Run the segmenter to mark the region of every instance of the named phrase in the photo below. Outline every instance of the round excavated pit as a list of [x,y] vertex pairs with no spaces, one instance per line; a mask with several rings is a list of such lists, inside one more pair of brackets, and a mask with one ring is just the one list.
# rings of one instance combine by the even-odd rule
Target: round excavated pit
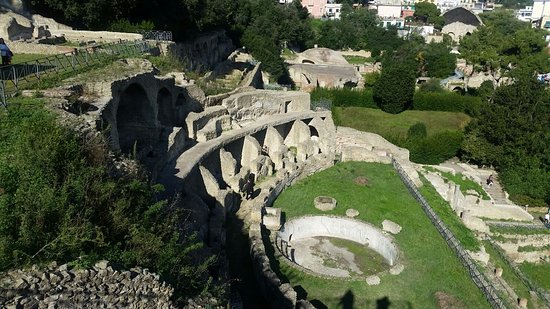
[[285,223],[278,235],[276,242],[277,247],[283,256],[300,266],[318,275],[336,277],[367,277],[389,269],[397,264],[399,252],[391,237],[372,225],[361,221],[342,217],[320,216],[307,216],[294,219]]

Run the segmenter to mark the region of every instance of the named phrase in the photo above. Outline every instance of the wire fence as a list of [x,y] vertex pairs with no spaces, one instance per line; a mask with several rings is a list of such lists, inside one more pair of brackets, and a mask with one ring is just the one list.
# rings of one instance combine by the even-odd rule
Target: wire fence
[[505,304],[499,296],[496,289],[489,279],[485,277],[476,264],[457,239],[435,212],[418,190],[416,186],[398,162],[392,156],[392,163],[402,180],[410,192],[421,205],[424,211],[430,220],[457,256],[463,265],[468,271],[470,276],[474,282],[482,292],[493,308],[506,308]]
[[55,55],[17,64],[0,67],[0,98],[2,106],[7,107],[7,103],[6,98],[12,96],[20,90],[30,86],[39,81],[45,77],[56,77],[71,72],[75,72],[79,69],[97,64],[108,60],[112,60],[123,57],[137,55],[149,52],[155,47],[143,40],[137,40],[135,41],[122,41],[104,44],[100,44],[80,49],[76,49],[68,53]]
[[544,303],[547,308],[550,308],[550,292],[546,290],[541,288],[536,284],[534,283],[528,278],[523,273],[517,266],[515,263],[513,263],[497,244],[496,244],[494,240],[490,238],[486,238],[488,242],[499,255],[504,262],[512,269],[514,273],[523,283],[526,286],[532,291],[536,292],[539,297]]
[[147,40],[168,41],[173,41],[173,39],[172,32],[168,31],[152,30],[150,31],[142,31],[141,34],[143,35],[143,39]]

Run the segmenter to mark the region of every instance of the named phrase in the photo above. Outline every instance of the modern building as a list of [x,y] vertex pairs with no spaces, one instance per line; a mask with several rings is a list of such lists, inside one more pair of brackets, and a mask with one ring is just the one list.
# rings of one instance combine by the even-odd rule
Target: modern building
[[522,21],[529,22],[531,22],[533,18],[533,6],[527,6],[523,9],[519,9],[516,13],[516,18],[517,18]]
[[301,2],[302,6],[306,8],[311,16],[314,18],[322,18],[324,14],[325,5],[327,4],[327,0],[301,0]]
[[[332,0],[329,1],[325,0],[301,0],[302,6],[306,8],[311,16],[314,18],[322,18],[335,19],[339,19],[341,14],[341,4],[336,3]],[[289,1],[287,0],[278,0],[281,1]]]
[[376,2],[377,11],[377,15],[382,19],[388,19],[392,18],[393,19],[402,17],[402,4],[401,0],[380,0]]
[[324,16],[329,19],[340,19],[341,14],[341,10],[342,4],[334,3],[327,3],[324,8]]
[[534,26],[539,28],[550,29],[550,0],[534,0],[531,21]]

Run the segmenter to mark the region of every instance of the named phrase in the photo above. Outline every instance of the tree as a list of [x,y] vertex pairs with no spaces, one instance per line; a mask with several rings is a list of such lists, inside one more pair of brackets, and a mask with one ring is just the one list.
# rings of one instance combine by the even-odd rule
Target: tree
[[503,77],[514,75],[513,71],[542,72],[547,72],[550,68],[546,51],[546,44],[544,40],[544,33],[537,29],[531,28],[529,23],[518,21],[510,12],[497,11],[481,15],[486,24],[480,27],[470,35],[462,38],[459,49],[463,58],[474,67],[474,71],[483,71],[488,72],[492,75],[497,86]]
[[528,196],[549,202],[550,182],[550,135],[548,128],[550,121],[550,92],[534,78],[532,73],[524,73],[516,76],[512,84],[499,87],[493,95],[493,102],[484,105],[478,118],[467,127],[467,135],[462,147],[463,151],[463,158],[483,164],[490,164],[496,166],[501,172],[501,180],[512,197],[517,196]]
[[415,19],[424,23],[433,24],[437,29],[441,29],[444,23],[444,19],[441,15],[441,11],[437,7],[435,4],[428,2],[419,2],[415,4],[415,10],[414,15]]
[[382,72],[373,89],[373,97],[375,102],[383,111],[394,114],[400,113],[408,108],[411,104],[413,99],[415,88],[415,74],[408,66],[397,63],[389,66],[383,66]]
[[427,45],[426,45],[420,55],[421,59],[421,74],[430,77],[445,78],[453,74],[456,67],[456,55],[450,53],[450,47],[443,43],[435,43],[433,42]]

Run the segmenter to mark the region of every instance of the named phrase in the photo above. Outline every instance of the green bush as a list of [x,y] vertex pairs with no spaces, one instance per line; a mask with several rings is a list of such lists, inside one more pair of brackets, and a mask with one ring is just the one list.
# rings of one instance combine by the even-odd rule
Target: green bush
[[422,92],[430,92],[443,93],[447,91],[441,87],[440,83],[440,79],[435,78],[431,78],[431,79],[424,83],[419,86],[419,91]]
[[417,92],[414,96],[412,109],[416,110],[462,112],[472,115],[478,115],[481,104],[481,100],[479,97],[465,96],[451,92],[445,92],[441,93],[433,92]]
[[376,104],[385,112],[393,114],[398,114],[409,108],[413,100],[415,88],[415,73],[405,64],[397,64],[389,66],[384,66],[381,73],[380,77],[376,82],[373,89],[373,97]]
[[407,133],[407,139],[414,140],[423,139],[427,137],[427,131],[426,126],[423,122],[418,122],[410,127]]
[[364,87],[368,89],[373,87],[380,76],[380,73],[378,72],[371,72],[373,73],[368,73],[364,74],[364,81],[365,79]]
[[60,126],[52,113],[46,111],[36,99],[22,99],[26,102],[11,102],[8,113],[0,112],[0,194],[0,271],[53,261],[82,265],[86,266],[98,259],[104,258],[128,268],[138,265],[151,269],[174,286],[177,297],[191,296],[208,289],[211,281],[208,271],[215,258],[201,249],[202,244],[192,235],[186,235],[179,228],[190,214],[155,200],[155,195],[161,188],[149,185],[146,178],[139,174],[126,177],[112,177],[106,145],[102,138],[83,138],[68,127]]
[[354,106],[359,107],[378,108],[373,100],[372,94],[372,90],[369,89],[357,90],[342,88],[329,89],[325,88],[315,88],[311,93],[311,101],[319,101],[323,99],[327,99],[331,101],[334,106],[343,107]]
[[424,139],[407,139],[406,146],[410,152],[410,158],[412,162],[423,164],[439,164],[457,155],[460,149],[463,137],[463,133],[459,131],[443,131],[445,132],[438,133]]

